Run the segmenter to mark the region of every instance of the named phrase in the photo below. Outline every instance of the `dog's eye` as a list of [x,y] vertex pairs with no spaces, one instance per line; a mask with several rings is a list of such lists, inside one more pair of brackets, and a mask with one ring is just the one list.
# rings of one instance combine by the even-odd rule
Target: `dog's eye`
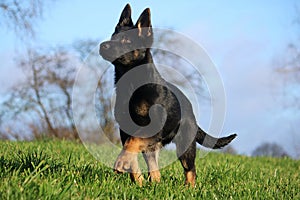
[[122,38],[121,43],[124,44],[128,44],[132,42],[127,38]]

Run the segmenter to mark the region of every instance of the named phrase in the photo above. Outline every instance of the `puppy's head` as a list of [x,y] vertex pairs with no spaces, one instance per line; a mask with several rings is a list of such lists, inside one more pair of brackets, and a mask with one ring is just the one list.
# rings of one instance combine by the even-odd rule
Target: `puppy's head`
[[120,17],[118,24],[116,25],[114,33],[112,35],[111,40],[101,43],[99,53],[104,59],[109,61],[114,64],[125,66],[131,66],[142,61],[146,55],[146,49],[149,49],[151,47],[153,40],[153,35],[151,22],[150,15],[150,9],[148,8],[144,10],[134,26],[131,17],[131,8],[128,3],[123,10]]

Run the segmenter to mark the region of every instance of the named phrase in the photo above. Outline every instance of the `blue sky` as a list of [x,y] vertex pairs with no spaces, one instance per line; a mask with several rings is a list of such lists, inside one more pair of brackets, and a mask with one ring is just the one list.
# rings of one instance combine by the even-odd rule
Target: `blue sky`
[[[177,1],[83,1],[75,0],[73,1],[57,1],[45,9],[45,18],[38,23],[36,45],[47,46],[53,46],[70,43],[77,39],[98,38],[99,42],[110,36],[113,31],[122,10],[126,3],[130,3],[132,8],[132,17],[135,22],[139,15],[146,7],[150,7],[152,16],[152,23],[154,27],[165,28],[171,28],[188,36],[204,47],[218,68],[223,79],[227,97],[227,114],[223,134],[224,135],[230,132],[236,132],[240,135],[233,144],[240,153],[249,153],[262,142],[267,141],[281,143],[288,152],[293,153],[293,140],[289,132],[292,127],[299,123],[300,114],[287,111],[283,112],[276,97],[277,91],[276,75],[271,71],[274,60],[283,55],[287,44],[296,38],[297,28],[293,23],[296,17],[296,0],[237,1]],[[11,31],[0,29],[0,58],[2,62],[0,69],[0,93],[6,87],[13,83],[16,78],[23,75],[14,67],[12,60],[15,51],[23,48],[21,43]]]

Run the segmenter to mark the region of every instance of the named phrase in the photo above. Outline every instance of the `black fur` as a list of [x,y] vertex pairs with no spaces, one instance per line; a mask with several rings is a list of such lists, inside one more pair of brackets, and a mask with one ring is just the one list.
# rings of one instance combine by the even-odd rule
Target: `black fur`
[[[153,151],[152,147],[159,143],[163,146],[173,141],[177,147],[177,154],[186,172],[195,171],[195,166],[196,142],[206,147],[213,148],[221,148],[231,142],[236,136],[236,134],[221,138],[214,138],[203,131],[196,123],[191,104],[184,94],[178,88],[164,80],[159,73],[156,68],[151,55],[150,48],[153,41],[153,35],[150,17],[150,9],[145,9],[139,18],[136,24],[134,25],[131,18],[131,9],[127,4],[122,13],[119,21],[111,38],[111,40],[101,43],[100,48],[100,55],[105,59],[111,62],[115,67],[116,100],[115,113],[115,117],[119,124],[125,123],[130,117],[135,124],[142,127],[150,124],[153,117],[161,118],[154,113],[150,119],[149,112],[150,107],[159,103],[166,111],[166,121],[161,131],[151,137],[152,143],[143,151]],[[122,98],[119,97],[131,93],[130,81],[126,90],[123,86],[121,91],[117,84],[120,79],[129,71],[141,65],[146,65],[142,74],[139,74],[137,78],[152,80],[156,83],[149,83],[142,86],[135,90],[130,98],[129,104]],[[120,135],[123,146],[130,137],[143,137],[137,133],[127,133],[122,130],[122,125],[120,125]],[[128,108],[130,116],[123,115]]]

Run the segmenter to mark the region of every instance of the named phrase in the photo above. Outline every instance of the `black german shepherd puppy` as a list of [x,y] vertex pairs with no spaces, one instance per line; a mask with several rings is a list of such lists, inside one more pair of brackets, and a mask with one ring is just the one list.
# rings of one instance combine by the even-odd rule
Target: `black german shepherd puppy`
[[[184,94],[177,88],[163,79],[155,67],[150,50],[153,39],[153,34],[150,16],[150,9],[148,8],[143,11],[135,25],[133,23],[131,17],[131,9],[128,3],[122,12],[120,19],[110,40],[100,44],[100,55],[106,60],[110,61],[115,67],[116,104],[115,107],[115,117],[120,126],[120,133],[123,149],[116,161],[114,167],[116,172],[130,172],[131,179],[138,182],[141,186],[143,178],[138,165],[137,154],[142,152],[147,164],[151,181],[160,181],[160,174],[158,164],[158,154],[160,149],[165,145],[171,142],[176,143],[176,151],[179,159],[184,169],[184,173],[186,178],[186,184],[195,185],[196,172],[195,168],[196,142],[206,147],[216,149],[221,148],[231,142],[236,136],[236,134],[221,138],[214,138],[203,131],[196,123],[191,104]],[[140,86],[134,90],[135,85],[138,80],[147,80],[146,84]],[[130,118],[138,127],[125,127],[131,122]],[[125,84],[117,84],[124,76],[126,79]],[[147,130],[142,128],[151,125],[152,129]],[[133,70],[137,70],[135,75]]]

